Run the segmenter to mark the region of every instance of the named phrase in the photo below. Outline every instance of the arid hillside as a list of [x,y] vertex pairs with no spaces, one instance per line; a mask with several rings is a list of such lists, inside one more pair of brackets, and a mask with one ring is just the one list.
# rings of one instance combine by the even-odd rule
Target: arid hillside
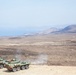
[[65,34],[57,34],[43,35],[29,36],[13,37],[0,37],[0,56],[5,58],[8,59],[13,58],[17,58],[21,60],[26,60],[31,62],[31,64],[44,64],[53,65],[57,65],[76,66],[76,35],[74,32],[73,34],[69,33],[67,35],[67,33]]

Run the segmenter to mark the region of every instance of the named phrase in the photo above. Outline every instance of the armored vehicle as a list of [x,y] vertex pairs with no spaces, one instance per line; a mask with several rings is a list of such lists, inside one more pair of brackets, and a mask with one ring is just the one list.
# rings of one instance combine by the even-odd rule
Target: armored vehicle
[[4,68],[5,63],[7,63],[7,61],[0,57],[0,69]]
[[5,68],[7,68],[7,70],[15,72],[16,71],[27,69],[29,68],[29,64],[30,63],[21,61],[14,59],[10,61],[6,64],[5,63]]

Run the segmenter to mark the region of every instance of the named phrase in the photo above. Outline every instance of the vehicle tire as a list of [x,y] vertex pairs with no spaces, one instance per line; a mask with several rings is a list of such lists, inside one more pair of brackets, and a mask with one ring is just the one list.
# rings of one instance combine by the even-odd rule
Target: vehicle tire
[[29,65],[25,65],[25,69],[28,69],[29,67]]
[[17,68],[13,68],[12,71],[15,72],[17,71]]
[[21,66],[21,70],[24,70],[25,68],[25,66]]
[[17,71],[21,70],[20,69],[20,67],[17,67]]
[[5,65],[0,65],[0,69],[2,69],[4,66]]

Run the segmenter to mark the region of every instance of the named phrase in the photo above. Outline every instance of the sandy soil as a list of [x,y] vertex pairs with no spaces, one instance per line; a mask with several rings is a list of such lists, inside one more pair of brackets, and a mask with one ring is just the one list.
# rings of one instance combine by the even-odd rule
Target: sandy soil
[[39,65],[31,65],[29,69],[27,70],[23,70],[15,72],[8,72],[7,69],[0,69],[0,75],[76,75],[76,67],[70,66],[53,66]]

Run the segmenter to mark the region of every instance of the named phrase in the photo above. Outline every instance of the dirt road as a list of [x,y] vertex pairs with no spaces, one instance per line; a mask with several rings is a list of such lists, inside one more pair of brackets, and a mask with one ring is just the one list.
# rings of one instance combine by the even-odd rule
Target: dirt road
[[0,75],[76,75],[76,67],[68,66],[53,66],[39,65],[31,65],[29,69],[27,70],[23,70],[15,72],[8,72],[7,69],[0,69]]

